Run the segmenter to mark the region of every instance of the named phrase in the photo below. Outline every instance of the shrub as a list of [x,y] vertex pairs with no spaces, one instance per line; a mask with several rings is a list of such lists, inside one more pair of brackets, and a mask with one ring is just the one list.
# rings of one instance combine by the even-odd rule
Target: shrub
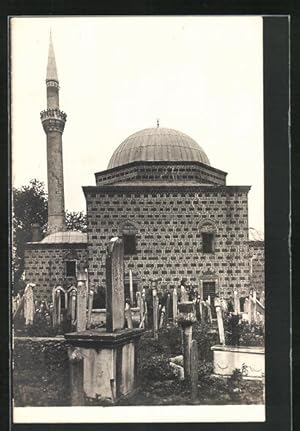
[[156,355],[141,362],[139,371],[140,379],[141,383],[148,385],[158,381],[159,382],[169,380],[171,380],[175,378],[173,371],[169,363],[169,358],[164,355]]
[[249,346],[264,346],[264,326],[262,322],[252,323],[245,321],[240,321],[238,316],[232,315],[227,315],[224,319],[224,328],[225,332],[226,344],[230,345]]
[[212,331],[210,325],[205,322],[198,322],[193,325],[193,338],[197,341],[199,353],[199,360],[212,361],[212,354],[211,347],[218,342],[218,335],[216,331]]

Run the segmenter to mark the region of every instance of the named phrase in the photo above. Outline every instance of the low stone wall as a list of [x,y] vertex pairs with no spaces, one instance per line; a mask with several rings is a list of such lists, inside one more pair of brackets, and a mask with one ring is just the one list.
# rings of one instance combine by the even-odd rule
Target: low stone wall
[[[101,325],[105,326],[106,322],[106,309],[104,308],[102,309],[93,309],[92,311],[91,320],[91,324],[97,326]],[[138,325],[140,321],[140,308],[138,307],[133,307],[135,308],[131,308],[132,317],[134,325],[134,326],[138,326]]]
[[215,375],[230,376],[236,368],[243,372],[244,378],[255,379],[263,379],[265,372],[265,351],[263,347],[233,346],[214,345],[210,348],[213,352],[213,359],[214,373]]

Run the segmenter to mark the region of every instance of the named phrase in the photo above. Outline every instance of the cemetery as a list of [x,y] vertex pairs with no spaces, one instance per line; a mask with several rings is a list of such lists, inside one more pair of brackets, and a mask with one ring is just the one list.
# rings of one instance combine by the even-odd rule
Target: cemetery
[[158,125],[135,132],[116,147],[105,170],[95,173],[96,184],[82,187],[86,203],[86,231],[67,230],[65,206],[62,137],[68,116],[60,108],[60,88],[52,39],[50,35],[46,81],[47,109],[39,113],[47,144],[47,221],[41,224],[34,213],[22,253],[22,275],[25,289],[16,292],[12,299],[13,329],[13,397],[15,406],[70,406],[252,404],[264,404],[264,242],[260,239],[251,240],[248,222],[248,185],[226,185],[227,173],[212,166],[202,147],[185,133]]
[[113,238],[108,244],[106,253],[107,291],[106,323],[92,324],[92,304],[87,286],[86,274],[82,274],[75,286],[67,292],[57,286],[53,291],[53,303],[50,308],[44,301],[36,310],[34,300],[34,285],[27,285],[23,297],[14,300],[14,380],[13,385],[15,406],[70,405],[138,405],[263,403],[264,365],[264,308],[253,295],[249,296],[244,312],[240,313],[238,297],[233,304],[233,311],[226,311],[226,305],[216,297],[214,305],[200,297],[188,300],[176,290],[166,293],[164,302],[154,280],[152,286],[152,308],[145,299],[145,294],[138,293],[134,320],[131,311],[130,298],[126,299],[124,293],[124,254],[122,238]]

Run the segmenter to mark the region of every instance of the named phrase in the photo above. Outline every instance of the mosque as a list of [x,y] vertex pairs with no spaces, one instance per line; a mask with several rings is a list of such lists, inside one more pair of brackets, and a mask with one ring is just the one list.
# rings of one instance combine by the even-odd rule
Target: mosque
[[[237,291],[242,298],[253,288],[254,272],[256,277],[255,290],[264,290],[263,267],[263,241],[249,241],[248,216],[248,194],[251,186],[226,186],[226,172],[211,166],[208,156],[196,141],[184,133],[173,129],[157,127],[140,130],[127,138],[117,147],[111,157],[106,170],[95,173],[96,185],[82,187],[86,200],[87,222],[87,233],[66,230],[65,219],[62,147],[62,137],[66,121],[66,114],[60,110],[59,97],[59,83],[53,46],[50,40],[46,81],[47,95],[47,109],[41,113],[41,122],[47,138],[48,210],[48,235],[41,240],[38,226],[34,224],[32,242],[27,243],[25,254],[25,280],[36,285],[35,292],[37,299],[51,300],[53,287],[60,285],[66,288],[75,284],[79,273],[87,272],[89,287],[105,299],[105,255],[108,242],[112,237],[121,236],[124,242],[125,265],[124,270],[125,292],[131,282],[135,291],[148,287],[154,279],[159,287],[175,288],[185,278],[204,298],[218,296],[227,298]],[[256,266],[256,273],[253,269],[258,259],[261,266]]]

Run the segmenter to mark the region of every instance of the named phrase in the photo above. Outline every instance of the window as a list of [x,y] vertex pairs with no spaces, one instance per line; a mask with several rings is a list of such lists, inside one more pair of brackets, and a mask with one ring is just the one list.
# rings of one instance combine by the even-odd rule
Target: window
[[76,277],[76,261],[74,260],[72,261],[65,261],[66,275],[66,277]]
[[202,249],[203,253],[213,253],[214,251],[214,233],[210,233],[204,232],[202,234]]
[[136,254],[136,238],[135,234],[123,234],[124,248],[124,254],[127,255],[131,255]]

